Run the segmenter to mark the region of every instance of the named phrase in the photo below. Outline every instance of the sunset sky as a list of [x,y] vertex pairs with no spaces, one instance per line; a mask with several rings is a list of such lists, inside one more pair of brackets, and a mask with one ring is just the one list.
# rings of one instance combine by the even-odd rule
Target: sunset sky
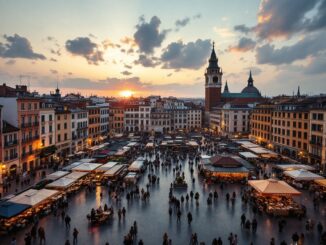
[[175,1],[159,0],[41,0],[0,0],[0,82],[12,85],[21,83],[30,85],[30,90],[36,90],[42,93],[53,91],[58,81],[60,89],[64,92],[79,92],[85,95],[117,96],[121,90],[132,90],[136,96],[155,95],[170,95],[182,97],[204,97],[204,75],[213,42],[224,74],[223,84],[227,79],[231,93],[241,91],[246,84],[249,70],[252,70],[256,87],[265,95],[292,94],[300,85],[302,93],[313,94],[326,92],[326,29],[326,0],[235,0],[231,1],[213,0],[179,0]]

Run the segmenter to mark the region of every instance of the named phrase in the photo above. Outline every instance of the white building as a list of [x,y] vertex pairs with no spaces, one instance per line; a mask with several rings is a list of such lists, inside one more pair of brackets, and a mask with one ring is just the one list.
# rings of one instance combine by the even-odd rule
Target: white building
[[187,111],[187,128],[190,130],[196,129],[200,129],[202,126],[202,110],[198,108],[189,108]]
[[54,123],[55,113],[55,109],[51,107],[42,107],[44,108],[40,108],[40,120],[41,118],[40,129],[41,147],[43,147],[43,148],[55,145],[55,127]]
[[254,106],[254,104],[240,104],[226,103],[221,109],[221,122],[220,131],[221,135],[226,136],[232,137],[235,136],[246,135],[250,133],[250,114]]
[[107,103],[103,103],[98,105],[100,109],[100,134],[103,136],[107,136],[109,132],[109,104]]
[[71,152],[74,153],[81,151],[87,147],[88,129],[88,111],[86,110],[81,109],[77,108],[78,109],[71,109],[71,131],[72,135],[71,140],[72,138],[71,148]]

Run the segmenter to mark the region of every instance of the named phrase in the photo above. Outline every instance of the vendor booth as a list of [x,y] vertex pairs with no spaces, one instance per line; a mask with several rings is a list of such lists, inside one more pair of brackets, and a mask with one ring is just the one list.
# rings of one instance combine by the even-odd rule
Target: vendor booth
[[252,193],[252,197],[254,205],[256,206],[258,210],[263,211],[269,214],[277,216],[290,216],[288,215],[300,216],[304,215],[305,211],[304,208],[293,200],[293,196],[297,196],[302,194],[294,188],[287,184],[286,182],[274,179],[268,179],[266,180],[256,180],[248,181],[248,183],[254,190]]
[[95,170],[101,166],[102,166],[102,164],[96,163],[83,163],[79,165],[73,168],[72,167],[72,171],[89,172],[91,172]]
[[55,172],[50,174],[46,176],[46,179],[55,181],[56,180],[70,173],[67,171],[57,171]]
[[105,172],[112,168],[113,167],[119,163],[117,162],[109,161],[111,162],[108,162],[104,164],[98,168],[97,167],[96,172]]

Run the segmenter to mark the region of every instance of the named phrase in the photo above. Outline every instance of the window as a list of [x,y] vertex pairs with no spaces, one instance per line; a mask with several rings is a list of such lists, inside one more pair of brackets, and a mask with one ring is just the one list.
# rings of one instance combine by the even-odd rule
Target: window
[[45,120],[45,115],[42,115],[41,118],[41,122],[44,122]]
[[25,104],[23,102],[21,105],[21,110],[25,110]]
[[49,115],[49,121],[52,121],[52,115]]
[[68,138],[68,136],[66,132],[64,135],[64,140],[67,140]]
[[45,135],[45,128],[46,127],[42,126],[42,131],[41,129],[43,135],[44,133]]
[[57,138],[57,141],[60,142],[61,142],[61,135],[59,134]]
[[64,129],[67,129],[67,123],[64,123]]
[[61,129],[61,125],[59,123],[57,126],[57,130],[60,130]]

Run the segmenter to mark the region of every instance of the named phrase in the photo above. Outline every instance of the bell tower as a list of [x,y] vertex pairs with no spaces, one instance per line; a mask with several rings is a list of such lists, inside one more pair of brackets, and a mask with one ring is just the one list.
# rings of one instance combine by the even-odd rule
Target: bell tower
[[206,70],[205,77],[205,111],[206,113],[212,110],[212,108],[217,106],[221,101],[222,74],[223,76],[222,70],[218,65],[218,60],[215,51],[215,44],[213,41],[213,46],[210,58],[209,60],[209,64]]

